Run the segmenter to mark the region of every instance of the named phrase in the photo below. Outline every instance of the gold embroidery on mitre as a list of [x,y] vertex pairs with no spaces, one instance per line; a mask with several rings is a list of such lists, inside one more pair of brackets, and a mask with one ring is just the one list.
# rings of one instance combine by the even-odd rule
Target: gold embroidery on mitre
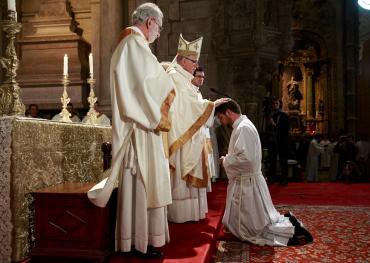
[[179,55],[186,56],[186,57],[192,55],[196,56],[196,59],[199,60],[202,45],[203,37],[201,37],[197,39],[190,42],[184,39],[182,35],[183,34],[180,34],[177,54]]

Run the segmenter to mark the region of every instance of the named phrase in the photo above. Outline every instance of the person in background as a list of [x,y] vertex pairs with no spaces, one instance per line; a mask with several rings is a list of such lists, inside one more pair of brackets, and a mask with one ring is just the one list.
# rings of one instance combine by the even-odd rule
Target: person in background
[[325,153],[325,149],[327,146],[326,147],[320,146],[321,136],[322,135],[318,133],[313,136],[308,149],[306,167],[306,180],[309,182],[314,182],[318,181],[319,177],[319,155]]
[[327,149],[328,150],[321,154],[320,159],[320,168],[327,169],[329,169],[331,161],[330,163],[330,161],[331,153],[330,155],[329,147],[331,144],[330,140],[328,139],[327,135],[324,134],[322,139],[319,143],[319,145],[325,149]]
[[[288,182],[288,172],[289,136],[289,119],[288,114],[282,111],[282,103],[278,98],[274,98],[272,102],[272,107],[273,113],[270,119],[270,123],[272,127],[272,140],[269,147],[269,167],[268,178],[271,182],[278,181],[281,185],[287,186]],[[277,179],[277,173],[276,168],[277,160],[279,160],[281,172],[281,176]]]
[[361,177],[364,182],[368,181],[369,179],[369,166],[370,148],[370,144],[368,140],[368,136],[365,132],[360,135],[360,139],[356,142],[356,146],[358,150],[356,157],[356,162],[361,173]]
[[35,118],[42,118],[39,115],[39,108],[37,104],[30,104],[28,108],[28,115],[27,113],[26,117]]

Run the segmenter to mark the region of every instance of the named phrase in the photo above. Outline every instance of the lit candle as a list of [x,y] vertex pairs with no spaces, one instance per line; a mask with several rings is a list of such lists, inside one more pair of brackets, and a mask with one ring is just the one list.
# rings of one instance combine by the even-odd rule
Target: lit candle
[[94,79],[93,78],[93,56],[91,52],[89,55],[89,66],[90,78]]
[[15,0],[7,0],[7,4],[8,8],[9,11],[13,11],[16,12],[16,4]]
[[66,53],[64,56],[64,64],[63,71],[63,75],[66,76],[68,75],[68,57]]

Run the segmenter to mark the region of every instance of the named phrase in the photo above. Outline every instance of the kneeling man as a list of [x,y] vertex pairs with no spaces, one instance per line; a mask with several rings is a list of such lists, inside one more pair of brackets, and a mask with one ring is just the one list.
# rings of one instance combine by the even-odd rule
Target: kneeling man
[[215,113],[223,126],[231,125],[233,129],[231,136],[227,155],[220,158],[221,163],[225,169],[229,181],[227,191],[227,197],[225,213],[222,221],[225,227],[235,236],[241,240],[250,242],[259,245],[282,246],[300,244],[308,242],[312,242],[312,237],[299,220],[297,220],[290,212],[283,216],[274,208],[267,185],[261,171],[261,145],[258,132],[254,125],[246,116],[241,114],[240,106],[236,102],[231,100],[217,107]]

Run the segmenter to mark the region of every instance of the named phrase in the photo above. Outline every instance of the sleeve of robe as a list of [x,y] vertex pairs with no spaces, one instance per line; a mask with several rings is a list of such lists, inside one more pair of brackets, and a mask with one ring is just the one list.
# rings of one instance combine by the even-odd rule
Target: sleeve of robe
[[253,172],[255,165],[255,163],[259,161],[257,156],[257,151],[261,151],[258,147],[258,142],[255,137],[255,134],[246,126],[242,126],[235,131],[232,135],[233,139],[230,139],[230,142],[234,142],[233,147],[232,146],[233,151],[229,151],[224,160],[223,165],[226,171],[231,171],[234,175],[234,173],[238,173]]
[[119,55],[112,63],[115,63],[113,72],[114,76],[116,101],[119,109],[121,119],[124,120],[130,119],[142,126],[148,129],[168,131],[170,127],[170,122],[168,118],[168,111],[174,96],[173,83],[158,62],[156,57],[152,53],[146,41],[140,36],[133,34],[123,39],[119,46],[117,51]]

